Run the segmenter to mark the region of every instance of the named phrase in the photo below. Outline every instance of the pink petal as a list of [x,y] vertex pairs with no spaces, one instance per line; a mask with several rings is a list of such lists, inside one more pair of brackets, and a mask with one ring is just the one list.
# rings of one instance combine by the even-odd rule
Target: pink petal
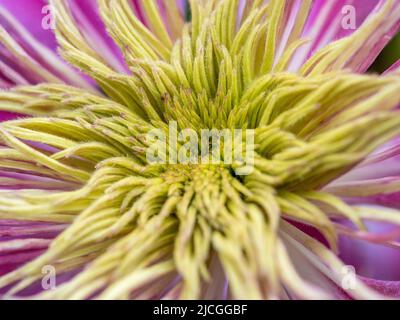
[[400,137],[397,137],[383,146],[367,157],[364,161],[347,173],[332,183],[331,186],[335,186],[338,184],[374,179],[379,179],[389,177],[400,177]]
[[0,256],[6,254],[13,254],[17,252],[28,252],[34,250],[45,249],[50,245],[51,241],[52,240],[42,239],[18,239],[16,240],[12,240],[8,241],[0,242]]
[[66,225],[51,224],[45,223],[33,223],[18,221],[0,221],[0,243],[5,240],[20,239],[28,237],[31,237],[43,239],[50,239],[55,237],[62,231],[66,228]]
[[44,250],[32,250],[32,251],[21,253],[12,254],[1,256],[0,263],[0,275],[3,275],[14,270],[23,265],[33,260],[40,255],[46,251]]
[[[352,204],[373,204],[396,208],[400,208],[400,189],[395,187],[395,185],[400,185],[400,138],[395,138],[384,146],[369,156],[359,165],[345,175],[336,180],[326,187],[325,190],[342,197],[348,202]],[[369,187],[379,187],[382,191],[376,191],[366,192]]]
[[83,1],[79,0],[70,0],[70,4],[71,10],[78,24],[80,30],[95,51],[102,55],[107,62],[117,71],[125,73],[127,72],[127,68],[125,64],[120,50],[112,39],[108,34],[105,26],[99,15],[98,5],[96,0],[87,0]]
[[[178,4],[178,6],[183,16],[185,15],[186,8],[187,2],[187,0],[176,0]],[[242,2],[244,1],[239,1]]]
[[16,0],[2,0],[0,5],[6,9],[22,24],[31,32],[34,37],[44,44],[49,48],[55,50],[57,46],[57,44],[53,30],[45,30],[42,26],[42,21],[45,16],[42,12],[44,6],[48,5],[48,0]]
[[[364,241],[342,236],[339,243],[340,255],[343,260],[346,264],[354,266],[358,274],[366,277],[383,280],[400,280],[400,250]],[[383,234],[393,232],[394,227],[386,223],[366,222],[367,227],[370,232]]]
[[[14,85],[19,85],[34,84],[42,82],[70,83],[79,87],[90,87],[84,79],[80,76],[57,55],[54,49],[46,46],[32,34],[28,26],[24,26],[21,21],[4,7],[0,5],[0,24],[11,37],[12,41],[9,46],[14,47],[19,54],[13,53],[4,46],[0,45],[0,74],[3,79],[3,87],[8,88]],[[52,34],[52,30],[47,30],[48,34]],[[40,22],[40,28],[42,28],[42,23]]]
[[388,207],[399,208],[400,206],[400,176],[393,177],[389,176],[388,177],[340,182],[337,181],[324,189],[326,191],[337,196],[341,197],[346,200],[346,202],[353,204],[375,204]]
[[[368,15],[372,13],[377,5],[378,5],[380,0],[354,0],[349,4],[356,8],[356,22],[358,27],[363,23],[368,16]],[[339,29],[335,36],[338,39],[342,38],[349,35],[355,31],[353,30],[347,30],[343,28],[339,28]]]
[[385,194],[381,194],[367,197],[359,197],[345,198],[345,199],[347,203],[356,205],[357,204],[364,204],[377,205],[392,208],[400,209],[400,192],[396,192],[396,193]]
[[[347,30],[342,27],[342,22],[345,15],[342,11],[345,6],[350,5],[355,8],[356,17],[356,29],[363,25],[366,20],[371,18],[382,6],[386,0],[316,0],[311,11],[303,33],[303,37],[311,39],[310,43],[302,47],[294,56],[290,69],[292,71],[297,71],[304,63],[309,58],[317,51],[336,40],[352,34],[357,30],[349,29]],[[354,56],[348,61],[346,67],[357,72],[365,72],[372,63],[398,30],[400,25],[400,17],[397,11],[398,6],[394,6],[394,8],[384,22],[375,31],[359,52],[355,52]]]
[[313,4],[311,11],[303,32],[303,37],[312,39],[310,43],[302,48],[295,56],[291,69],[294,71],[298,69],[311,55],[331,42],[338,39],[351,35],[355,30],[351,29],[345,30],[342,26],[342,20],[344,16],[342,12],[343,8],[348,5],[355,6],[357,18],[356,20],[357,28],[364,22],[367,16],[371,13],[378,3],[378,0],[316,0]]
[[361,280],[367,284],[369,286],[384,295],[394,298],[400,298],[400,281],[383,281],[361,277]]
[[[384,18],[386,18],[383,22],[375,31],[369,38],[364,45],[361,50],[354,55],[351,60],[347,63],[346,67],[356,72],[362,73],[367,71],[385,47],[395,35],[396,35],[400,28],[400,11],[399,0],[396,0],[388,15]],[[374,18],[372,14],[369,18]],[[382,5],[385,1],[381,1]]]
[[384,74],[388,74],[400,71],[400,59],[392,65]]

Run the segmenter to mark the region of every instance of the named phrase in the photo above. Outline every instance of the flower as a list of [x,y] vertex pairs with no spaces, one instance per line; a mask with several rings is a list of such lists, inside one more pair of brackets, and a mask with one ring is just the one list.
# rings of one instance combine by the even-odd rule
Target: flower
[[[0,195],[0,254],[4,256],[0,286],[6,290],[5,297],[34,294],[36,298],[78,299],[223,298],[267,299],[288,298],[331,299],[341,297],[373,299],[383,297],[376,290],[385,285],[342,272],[352,271],[337,256],[339,234],[398,248],[400,214],[396,206],[400,190],[399,173],[396,166],[400,128],[400,82],[398,65],[382,76],[363,74],[400,26],[400,7],[397,0],[382,1],[354,17],[364,22],[356,31],[343,28],[343,6],[350,4],[348,16],[365,1],[191,0],[190,9],[180,1],[78,1],[56,0],[52,3],[58,47],[65,64],[51,49],[53,43],[41,44],[8,12],[1,8],[1,82],[0,109],[19,115],[0,124],[0,158],[2,191]],[[146,157],[150,144],[145,134],[158,128],[169,135],[169,122],[175,122],[180,130],[227,129],[254,130],[254,165],[249,175],[241,176],[236,173],[247,164],[239,161],[231,164],[151,164]],[[58,284],[53,290],[35,290],[35,284],[43,280],[43,268],[51,266],[56,271]],[[390,224],[391,229],[376,233],[367,228],[371,220]]]

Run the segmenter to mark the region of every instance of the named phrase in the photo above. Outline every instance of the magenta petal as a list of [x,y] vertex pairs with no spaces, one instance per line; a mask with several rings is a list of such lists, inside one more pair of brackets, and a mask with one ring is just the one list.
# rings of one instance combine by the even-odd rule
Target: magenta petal
[[43,19],[46,15],[45,13],[42,13],[43,7],[49,4],[47,0],[1,0],[0,5],[6,9],[23,25],[32,33],[34,37],[49,48],[56,50],[57,45],[54,33],[51,29],[46,30],[42,27],[42,23]]
[[[325,190],[339,196],[344,198],[349,204],[371,204],[395,208],[400,208],[400,193],[399,189],[395,187],[400,181],[400,138],[397,137],[366,158],[367,159],[345,175],[331,183]],[[365,191],[369,188],[375,190],[368,193]]]
[[[181,13],[184,17],[185,14],[186,6],[187,3],[186,0],[176,0],[179,8],[181,12]],[[242,1],[241,1],[239,2],[244,2]]]
[[366,278],[360,277],[363,282],[380,293],[386,296],[394,298],[400,298],[400,281],[384,281]]
[[3,111],[0,111],[0,122],[16,119],[16,118],[21,115],[19,115],[15,113]]
[[[358,274],[362,276],[376,279],[385,280],[396,281],[400,280],[400,250],[364,241],[342,236],[339,243],[340,256],[346,264],[354,266]],[[377,234],[391,233],[394,229],[393,226],[385,223],[371,222],[366,222],[367,227],[370,232]]]
[[0,221],[0,247],[3,240],[21,239],[30,237],[34,238],[43,239],[49,239],[54,238],[62,231],[68,226],[62,225],[43,223],[25,223],[17,221],[13,224],[10,224],[10,221],[4,222]]
[[110,65],[117,71],[125,73],[128,71],[124,61],[121,51],[109,35],[103,22],[100,17],[96,0],[87,0],[83,1],[79,0],[71,0],[70,3],[71,9],[81,31],[95,51],[101,54]]
[[[325,190],[331,193],[341,197],[351,204],[373,204],[395,208],[400,208],[400,193],[398,185],[400,184],[400,176],[393,176],[383,177],[383,178],[349,181],[340,183],[336,182],[326,188]],[[375,188],[380,188],[385,187],[393,189],[390,191],[379,191]],[[366,189],[376,189],[368,193],[364,193]]]
[[400,71],[400,59],[392,65],[384,74],[387,74]]
[[[336,40],[350,35],[363,25],[366,20],[372,18],[382,7],[385,2],[384,0],[337,0],[333,1],[315,0],[303,33],[303,37],[311,39],[310,43],[302,47],[295,55],[290,70],[295,71],[299,69],[305,61],[313,55],[317,51]],[[358,51],[354,55],[347,63],[345,67],[354,71],[362,73],[366,71],[386,45],[396,33],[400,26],[400,19],[393,3],[392,11],[385,21],[375,31],[364,45],[363,49]],[[355,29],[350,28],[344,29],[342,23],[344,18],[348,12],[342,10],[347,6],[351,6],[355,9],[356,19]]]
[[[4,28],[14,41],[13,45],[22,53],[16,54],[10,51],[4,46],[0,46],[0,85],[4,88],[9,88],[16,85],[36,84],[42,82],[64,82],[73,84],[79,87],[90,87],[90,85],[60,58],[55,51],[56,45],[50,48],[45,45],[40,39],[36,38],[29,25],[25,26],[19,19],[18,15],[16,15],[6,7],[0,5],[0,25]],[[24,63],[24,59],[21,58],[21,54],[30,62],[29,64]],[[40,17],[40,21],[36,21],[42,29],[42,17]],[[49,7],[44,7],[44,12],[49,13]],[[52,30],[46,30],[49,34],[53,35]],[[42,73],[36,71],[40,69]],[[42,4],[38,7],[42,8]],[[31,19],[35,20],[35,17]]]
[[366,160],[338,179],[333,182],[332,185],[351,183],[373,179],[380,179],[390,177],[400,177],[400,137],[397,137],[381,148],[366,158]]
[[12,271],[25,264],[33,260],[46,251],[44,250],[31,250],[33,251],[12,254],[1,256],[0,261],[0,276]]
[[34,238],[30,239],[20,239],[1,242],[0,243],[0,256],[4,254],[13,254],[19,252],[28,252],[34,250],[43,250],[47,248],[51,243],[51,240],[47,239],[37,239]]
[[[364,44],[363,48],[353,56],[353,58],[348,62],[347,67],[348,67],[356,72],[362,73],[367,71],[385,47],[397,33],[400,28],[400,15],[399,4],[397,0],[397,4],[395,1],[390,11],[387,15],[385,20],[377,27],[375,31]],[[381,1],[377,7],[378,10],[385,2]]]
[[346,223],[337,224],[336,225],[337,230],[341,232],[345,235],[355,239],[358,239],[377,244],[380,244],[396,248],[400,248],[400,243],[395,240],[400,238],[400,227],[394,227],[390,229],[383,231],[378,232],[364,231],[356,229],[351,228],[346,226]]
[[396,193],[385,194],[381,194],[367,197],[358,197],[348,198],[344,199],[350,204],[354,204],[355,205],[360,204],[364,204],[377,205],[391,208],[400,209],[400,192],[396,192]]
[[[357,27],[361,26],[362,22],[363,23],[370,13],[374,11],[375,7],[379,4],[379,0],[352,0],[351,2],[350,0],[350,5],[354,6],[356,9],[356,21]],[[347,30],[339,27],[338,31],[335,36],[338,39],[349,35],[355,31],[353,30]]]
[[296,70],[314,53],[328,44],[336,40],[350,35],[357,30],[352,29],[345,30],[342,26],[342,20],[344,16],[342,11],[345,6],[350,5],[356,9],[356,29],[360,27],[367,17],[372,12],[379,2],[379,0],[336,0],[332,1],[320,0],[315,0],[313,5],[303,32],[303,38],[311,38],[311,42],[303,47],[296,55],[291,69]]

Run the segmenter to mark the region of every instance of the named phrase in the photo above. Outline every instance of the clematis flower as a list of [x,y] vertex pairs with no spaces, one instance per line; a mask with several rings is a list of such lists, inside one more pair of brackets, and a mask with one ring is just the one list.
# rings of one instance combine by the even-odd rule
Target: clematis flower
[[[51,0],[55,22],[56,43],[49,31],[24,25],[27,21],[8,1],[4,0],[5,7],[0,9],[0,109],[9,113],[0,126],[0,220],[0,286],[5,298],[26,296],[44,299],[324,299],[350,298],[373,299],[399,295],[399,283],[366,278],[370,269],[357,277],[340,258],[360,256],[364,249],[348,239],[390,248],[398,254],[400,230],[400,173],[398,164],[400,145],[400,75],[398,63],[383,75],[363,74],[400,27],[400,1],[240,0],[192,0],[189,5],[181,1]],[[169,135],[170,122],[175,122],[179,131],[189,128],[197,132],[206,129],[230,130],[245,129],[254,131],[254,166],[247,176],[236,174],[247,165],[241,161],[230,164],[151,164],[146,156],[151,145],[146,134],[157,129]],[[43,271],[54,268],[58,285],[50,291],[43,287]],[[343,22],[352,12],[355,8],[356,28],[344,28],[352,24]],[[392,254],[384,256],[385,261],[372,261],[387,271]],[[42,23],[42,11],[32,10],[30,20]],[[26,1],[27,6],[42,8],[45,1]],[[371,262],[370,258],[366,264],[353,263],[356,271]],[[175,152],[178,146],[169,144],[167,149]]]

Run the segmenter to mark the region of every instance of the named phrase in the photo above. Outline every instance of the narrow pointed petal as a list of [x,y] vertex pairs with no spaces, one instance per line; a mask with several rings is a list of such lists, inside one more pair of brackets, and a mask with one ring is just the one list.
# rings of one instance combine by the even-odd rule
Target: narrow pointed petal
[[363,278],[362,277],[362,281],[375,290],[380,293],[389,297],[396,298],[400,298],[400,281],[382,281],[373,279]]
[[385,74],[396,73],[400,72],[400,59],[394,63],[385,73]]
[[[0,27],[2,43],[3,44],[0,48],[0,73],[6,79],[9,84],[8,86],[17,85],[35,84],[40,82],[69,83],[86,88],[90,88],[89,84],[75,71],[63,61],[58,56],[55,51],[41,43],[28,29],[9,12],[0,5]],[[51,30],[46,31],[52,34]]]
[[400,240],[400,235],[398,227],[386,223],[374,222],[370,221],[365,223],[370,233],[369,238],[361,237],[355,237],[348,235],[342,235],[339,246],[340,250],[340,256],[346,264],[354,266],[359,275],[375,279],[396,281],[400,280],[400,270],[398,267],[400,263],[400,253],[399,249],[385,244],[391,238],[396,240]]
[[72,13],[76,20],[79,29],[96,52],[101,52],[105,60],[118,72],[126,73],[127,71],[122,55],[119,49],[107,33],[105,26],[99,15],[97,3],[97,0],[89,0],[83,1],[75,0],[71,0],[69,4]]
[[46,29],[42,27],[43,18],[49,13],[46,9],[48,2],[47,0],[37,0],[23,1],[23,5],[21,5],[22,1],[6,0],[2,0],[0,5],[4,8],[14,17],[26,28],[29,30],[33,37],[39,41],[42,44],[46,45],[51,50],[55,51],[57,47],[57,44],[54,33],[51,29]]
[[[318,73],[345,68],[349,68],[355,72],[365,72],[386,45],[399,29],[400,23],[400,9],[397,0],[382,0],[365,20],[363,24],[349,36],[340,40],[334,45],[330,43],[316,51],[310,50],[310,48],[304,48],[296,54],[295,59],[298,63],[302,64],[312,53],[313,55],[305,64],[302,68],[302,74]],[[322,8],[321,12],[325,12],[327,17],[331,12],[330,6],[335,6],[333,1]],[[322,16],[321,20],[324,24],[326,19]],[[316,30],[323,28],[321,25],[317,24],[318,28]],[[310,32],[316,32],[314,28],[310,28]],[[342,13],[339,11],[340,19],[342,19]],[[315,35],[311,38],[315,39]]]

